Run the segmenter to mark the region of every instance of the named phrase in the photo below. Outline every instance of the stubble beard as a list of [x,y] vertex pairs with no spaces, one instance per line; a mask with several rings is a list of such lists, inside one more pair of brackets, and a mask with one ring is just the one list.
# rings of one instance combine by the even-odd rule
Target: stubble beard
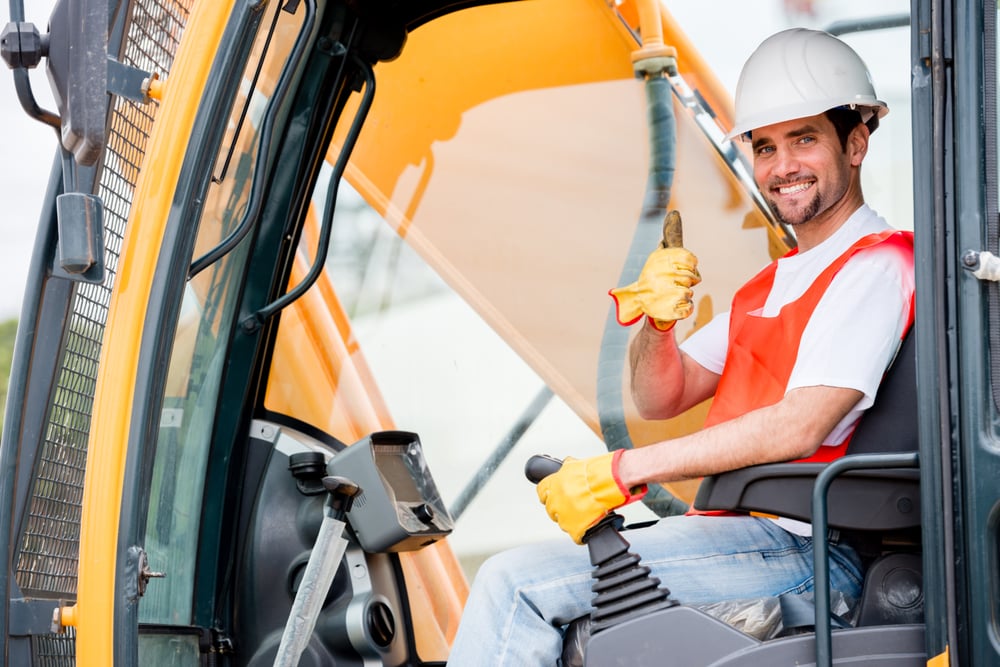
[[807,223],[819,214],[820,204],[820,199],[818,195],[811,199],[805,207],[792,212],[789,216],[782,213],[780,208],[772,204],[771,209],[780,223],[793,227]]
[[821,207],[821,193],[816,191],[811,199],[802,207],[790,212],[786,215],[776,203],[774,199],[769,199],[769,205],[776,219],[782,224],[790,226],[795,226],[807,223],[819,214]]

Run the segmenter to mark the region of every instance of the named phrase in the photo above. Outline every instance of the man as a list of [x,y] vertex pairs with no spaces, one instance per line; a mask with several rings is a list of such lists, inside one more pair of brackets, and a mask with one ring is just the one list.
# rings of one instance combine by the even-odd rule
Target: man
[[[692,288],[700,280],[694,255],[681,247],[654,250],[635,285],[614,290],[620,321],[643,319],[630,351],[633,396],[643,418],[667,419],[714,395],[703,431],[633,450],[620,451],[582,460],[567,459],[560,471],[539,483],[538,493],[551,517],[579,544],[586,530],[612,509],[641,497],[646,484],[689,479],[767,462],[832,459],[842,455],[859,416],[872,404],[878,384],[912,318],[913,274],[912,235],[894,231],[864,203],[859,176],[871,133],[889,109],[876,98],[866,66],[852,49],[827,33],[796,29],[778,33],[761,44],[744,66],[736,93],[736,122],[730,137],[743,136],[751,142],[755,180],[776,216],[795,230],[799,248],[765,268],[735,294],[730,312],[719,316],[678,347],[673,323],[691,313]],[[681,603],[703,603],[811,591],[813,582],[812,547],[808,526],[788,519],[692,515],[668,518],[627,534],[633,550]],[[585,551],[568,543],[524,546],[490,559],[477,575],[452,654],[451,665],[554,665],[560,653],[562,626],[589,611],[592,566]],[[850,599],[858,599],[863,575],[859,557],[849,545],[830,544],[832,587]]]

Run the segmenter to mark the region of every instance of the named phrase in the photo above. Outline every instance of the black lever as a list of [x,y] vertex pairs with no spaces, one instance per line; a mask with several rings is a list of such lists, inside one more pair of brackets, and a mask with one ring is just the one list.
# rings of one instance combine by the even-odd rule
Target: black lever
[[534,484],[538,484],[544,478],[556,472],[561,468],[562,464],[561,460],[548,455],[534,455],[526,461],[524,473],[527,479]]
[[[659,578],[651,576],[649,567],[640,565],[640,557],[629,551],[630,544],[619,532],[623,524],[623,518],[615,512],[609,512],[603,519],[587,530],[581,540],[589,549],[591,564],[595,567],[591,619],[591,634],[649,613],[675,606],[677,602],[669,598],[670,592],[666,587],[661,587]],[[536,484],[562,467],[562,461],[547,455],[534,455],[525,463],[525,474],[528,480]]]
[[360,495],[362,490],[356,483],[346,477],[336,476],[325,476],[322,480],[323,486],[329,495],[327,502],[333,511],[333,517],[342,521],[351,508],[356,497]]

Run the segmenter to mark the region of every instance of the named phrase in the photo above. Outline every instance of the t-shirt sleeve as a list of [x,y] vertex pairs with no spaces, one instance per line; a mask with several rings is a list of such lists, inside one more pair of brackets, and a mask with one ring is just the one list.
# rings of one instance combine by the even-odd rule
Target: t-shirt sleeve
[[729,330],[729,311],[714,316],[709,322],[693,333],[679,345],[681,351],[687,354],[697,363],[706,369],[720,375],[725,363],[728,346]]
[[797,358],[786,389],[820,385],[853,388],[865,394],[854,410],[861,411],[870,406],[886,369],[896,352],[906,324],[906,317],[913,292],[913,273],[895,247],[876,247],[857,255],[840,270],[817,306],[801,338]]

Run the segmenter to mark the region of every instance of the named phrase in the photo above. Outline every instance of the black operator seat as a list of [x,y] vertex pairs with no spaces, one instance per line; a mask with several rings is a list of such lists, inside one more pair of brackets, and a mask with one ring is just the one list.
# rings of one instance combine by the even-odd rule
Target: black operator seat
[[[859,626],[923,622],[922,572],[919,542],[920,510],[919,469],[914,468],[850,470],[836,478],[828,490],[828,515],[830,527],[849,537],[868,566],[857,621]],[[699,509],[761,512],[810,521],[813,486],[817,476],[826,464],[778,463],[751,467],[705,478],[693,504]],[[880,386],[875,402],[862,418],[848,447],[847,454],[866,454],[916,452],[918,448],[915,345],[912,327]]]

